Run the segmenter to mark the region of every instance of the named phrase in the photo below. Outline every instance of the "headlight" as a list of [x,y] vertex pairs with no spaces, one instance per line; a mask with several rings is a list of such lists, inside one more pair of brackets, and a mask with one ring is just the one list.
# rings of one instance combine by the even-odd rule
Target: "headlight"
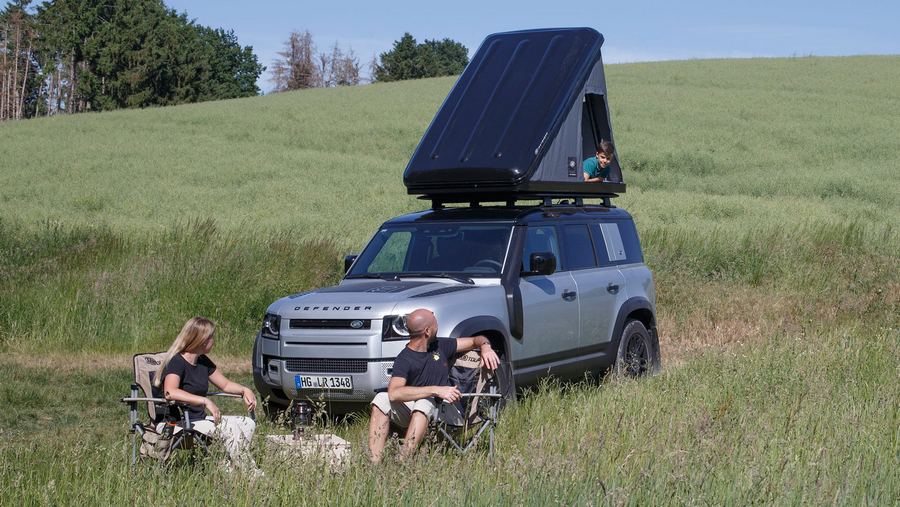
[[409,339],[409,332],[407,328],[406,320],[405,316],[400,316],[388,315],[383,318],[383,340],[387,341],[394,340],[405,340]]
[[279,315],[271,314],[266,313],[262,324],[261,335],[265,338],[275,340],[280,340],[280,331],[281,319]]

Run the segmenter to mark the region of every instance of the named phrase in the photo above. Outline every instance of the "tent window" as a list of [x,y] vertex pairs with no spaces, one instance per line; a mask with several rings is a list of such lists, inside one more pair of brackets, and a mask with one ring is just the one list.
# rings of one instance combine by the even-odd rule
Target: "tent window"
[[[582,127],[582,160],[595,155],[597,146],[601,140],[612,140],[607,108],[605,100],[605,96],[597,94],[585,94],[583,102]],[[612,165],[610,178],[614,181],[621,181],[621,171],[617,153]]]

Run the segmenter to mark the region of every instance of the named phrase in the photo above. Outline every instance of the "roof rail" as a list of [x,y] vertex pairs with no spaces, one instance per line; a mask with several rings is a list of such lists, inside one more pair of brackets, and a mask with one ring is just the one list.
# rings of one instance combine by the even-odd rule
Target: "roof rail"
[[608,208],[614,207],[611,203],[611,197],[617,197],[617,194],[591,195],[566,195],[553,193],[548,195],[530,194],[498,194],[494,195],[486,194],[450,195],[422,195],[417,198],[424,200],[431,200],[433,210],[443,209],[446,204],[457,203],[465,203],[474,208],[481,207],[483,203],[500,202],[504,203],[505,207],[514,207],[519,201],[540,201],[542,207],[552,207],[554,199],[563,200],[567,202],[556,205],[573,206],[579,207],[584,205],[584,198],[596,198],[601,199],[601,205]]

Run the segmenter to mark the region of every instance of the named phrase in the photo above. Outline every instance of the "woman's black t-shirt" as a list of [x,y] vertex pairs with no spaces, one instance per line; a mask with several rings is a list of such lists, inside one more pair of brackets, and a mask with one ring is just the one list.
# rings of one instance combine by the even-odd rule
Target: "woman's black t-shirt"
[[[191,394],[204,397],[208,395],[209,383],[209,377],[216,369],[216,365],[205,355],[199,355],[195,366],[191,364],[183,358],[181,354],[176,354],[171,359],[163,372],[163,383],[166,376],[170,374],[179,375],[179,388]],[[187,411],[192,421],[205,419],[205,411],[203,406],[190,406]]]
[[406,347],[397,355],[393,365],[392,377],[398,377],[407,379],[407,386],[421,387],[430,386],[449,386],[449,372],[453,357],[457,350],[457,340],[450,338],[437,338],[428,345],[427,352],[418,352]]

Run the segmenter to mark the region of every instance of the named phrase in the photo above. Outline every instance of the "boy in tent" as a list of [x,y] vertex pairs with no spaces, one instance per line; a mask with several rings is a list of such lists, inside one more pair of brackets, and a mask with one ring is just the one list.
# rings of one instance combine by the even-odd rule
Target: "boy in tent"
[[597,146],[596,156],[583,160],[583,171],[584,181],[590,183],[605,181],[609,176],[610,171],[615,149],[612,143],[603,139]]

